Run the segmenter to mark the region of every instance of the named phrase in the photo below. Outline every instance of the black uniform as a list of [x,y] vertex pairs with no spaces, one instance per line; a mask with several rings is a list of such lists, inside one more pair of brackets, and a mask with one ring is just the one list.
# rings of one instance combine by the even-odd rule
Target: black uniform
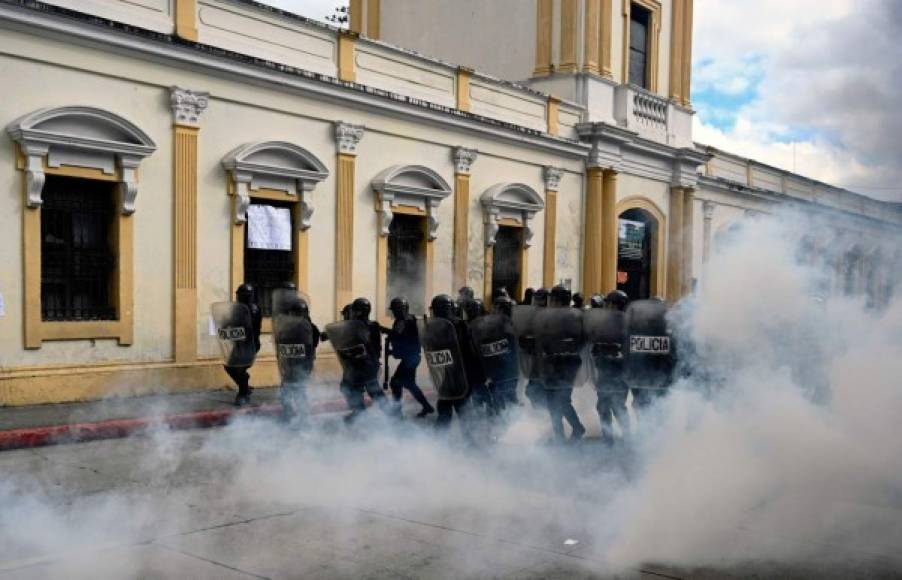
[[[262,313],[255,301],[255,295],[253,287],[248,284],[242,284],[236,291],[237,302],[245,305],[250,312],[251,324],[251,334],[249,338],[253,340],[254,352],[259,352],[261,345],[260,339],[262,324]],[[240,406],[249,403],[251,394],[253,390],[249,384],[249,374],[248,369],[253,365],[241,366],[231,366],[226,363],[225,370],[238,387],[238,393],[235,400],[235,404]]]
[[401,402],[403,390],[407,389],[414,398],[422,406],[421,416],[435,411],[416,382],[416,373],[421,361],[421,348],[417,326],[416,318],[408,313],[399,318],[396,318],[388,335],[392,356],[400,361],[390,381],[393,397],[396,402]]
[[613,424],[612,413],[626,434],[629,430],[629,417],[626,405],[629,389],[624,377],[625,323],[623,310],[626,306],[627,298],[625,294],[619,291],[610,293],[611,300],[606,300],[608,307],[603,309],[600,305],[586,311],[584,315],[584,326],[590,348],[591,368],[597,396],[596,408],[600,418],[602,430],[602,438],[608,442],[613,442]]

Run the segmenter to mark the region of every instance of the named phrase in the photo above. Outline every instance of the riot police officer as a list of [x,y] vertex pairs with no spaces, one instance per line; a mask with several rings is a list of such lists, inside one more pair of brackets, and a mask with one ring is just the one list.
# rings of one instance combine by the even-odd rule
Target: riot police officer
[[470,393],[467,367],[479,364],[472,354],[472,348],[466,326],[456,315],[456,306],[451,297],[446,294],[434,296],[430,309],[433,317],[424,320],[421,336],[428,366],[438,395],[436,428],[447,428],[455,411],[460,419],[464,419],[467,413],[467,405]]
[[589,304],[590,308],[603,308],[605,305],[605,298],[599,294],[593,294],[590,298],[590,302]]
[[[532,372],[528,377],[528,381],[525,390],[525,394],[532,404],[534,408],[541,409],[547,408],[547,399],[544,386],[541,381],[538,375],[538,365],[532,365]],[[547,288],[539,288],[532,294],[532,305],[540,309],[547,307],[548,302],[549,292]]]
[[364,394],[368,394],[372,400],[376,402],[385,413],[389,413],[388,402],[378,380],[381,352],[381,332],[378,324],[370,320],[371,304],[366,298],[358,298],[353,301],[348,310],[349,319],[335,322],[327,326],[327,336],[335,349],[343,369],[341,389],[351,412],[344,420],[351,421],[367,408],[364,403]]
[[574,293],[572,300],[572,306],[577,309],[583,309],[585,300],[581,293]]
[[390,347],[390,354],[396,359],[400,361],[389,383],[391,388],[393,397],[399,408],[399,414],[403,391],[406,388],[414,398],[421,406],[421,410],[416,416],[420,418],[427,416],[435,411],[416,382],[416,372],[421,360],[420,353],[421,348],[417,326],[416,318],[410,314],[408,300],[403,297],[396,297],[391,300],[389,308],[394,317],[392,328],[388,330],[388,343]]
[[316,349],[320,339],[320,332],[310,318],[309,307],[305,299],[300,296],[293,287],[285,287],[274,292],[273,301],[274,305],[273,336],[281,379],[281,395],[283,419],[295,423],[302,423],[310,412],[307,398],[307,382],[313,371]]
[[626,308],[625,319],[628,349],[625,362],[627,380],[633,393],[634,403],[639,409],[649,406],[655,398],[664,395],[672,380],[675,366],[675,349],[667,317],[668,311],[666,303],[659,298],[634,301]]
[[535,326],[536,350],[539,375],[544,385],[554,438],[559,441],[564,440],[563,419],[567,420],[571,427],[571,440],[579,440],[584,435],[585,430],[572,404],[572,389],[582,383],[581,371],[583,366],[582,353],[585,342],[582,311],[570,308],[572,296],[570,290],[560,284],[551,290],[549,307],[536,313]]
[[461,308],[464,320],[469,323],[470,322],[485,314],[485,306],[481,299],[469,298],[461,303]]
[[493,312],[475,319],[468,323],[471,336],[476,350],[481,360],[484,371],[491,384],[491,394],[497,411],[503,411],[517,404],[517,387],[519,376],[519,364],[514,327],[511,318],[513,304],[509,298],[499,297],[493,304]]
[[[251,325],[249,338],[252,342],[255,353],[259,352],[261,346],[260,339],[262,324],[262,313],[256,302],[254,287],[247,283],[242,283],[236,291],[236,301],[246,307],[250,314]],[[231,366],[227,363],[224,368],[239,388],[235,400],[235,406],[243,406],[249,404],[250,396],[253,391],[249,384],[249,374],[248,370],[252,364],[245,366]]]
[[626,405],[629,389],[624,377],[624,344],[626,339],[624,313],[628,303],[628,297],[624,292],[617,290],[609,293],[604,301],[606,307],[590,309],[585,313],[584,322],[587,338],[590,344],[591,368],[597,396],[596,408],[601,422],[603,442],[613,443],[613,413],[625,434],[629,431],[629,417]]

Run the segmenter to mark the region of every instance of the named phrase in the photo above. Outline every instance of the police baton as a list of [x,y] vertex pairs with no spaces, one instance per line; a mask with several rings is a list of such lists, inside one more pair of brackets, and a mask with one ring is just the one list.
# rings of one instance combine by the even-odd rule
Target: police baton
[[389,336],[387,335],[384,342],[384,371],[383,390],[388,390],[389,386],[389,365],[390,343]]

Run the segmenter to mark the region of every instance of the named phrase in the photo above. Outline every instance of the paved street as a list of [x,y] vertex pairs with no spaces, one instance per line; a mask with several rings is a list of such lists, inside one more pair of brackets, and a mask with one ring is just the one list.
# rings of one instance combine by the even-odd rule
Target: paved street
[[[374,435],[387,427],[376,413],[347,430],[337,415],[318,417],[315,435],[283,429],[268,419],[242,419],[227,428],[13,451],[0,454],[0,546],[0,579],[29,578],[639,578],[774,577],[774,569],[764,563],[744,569],[679,571],[665,566],[631,564],[618,572],[606,560],[606,545],[616,530],[614,509],[606,507],[615,489],[622,489],[634,468],[628,453],[614,453],[589,440],[578,448],[555,448],[537,441],[529,420],[515,426],[496,448],[481,450],[464,449],[453,432],[450,445],[433,440],[429,426],[410,420],[389,436]],[[866,561],[871,577],[892,577],[890,569],[870,558],[851,563],[846,554],[829,566],[841,578]],[[781,577],[811,577],[805,573],[779,568]],[[736,534],[737,548],[755,537]]]

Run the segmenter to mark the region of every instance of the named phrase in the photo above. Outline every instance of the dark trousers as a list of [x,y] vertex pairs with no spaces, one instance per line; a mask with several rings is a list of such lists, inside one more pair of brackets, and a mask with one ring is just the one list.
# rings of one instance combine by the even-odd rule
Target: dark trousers
[[438,400],[436,405],[437,413],[436,428],[449,428],[453,412],[457,413],[458,419],[462,420],[466,417],[467,411],[467,406],[468,398],[454,400],[446,400],[442,399]]
[[420,388],[416,383],[416,372],[419,362],[419,358],[412,360],[402,358],[390,380],[390,385],[393,397],[396,402],[400,402],[402,398],[403,390],[407,389],[417,402],[426,410],[433,409],[431,405]]
[[517,393],[517,389],[518,379],[512,379],[505,381],[493,382],[493,387],[495,403],[499,411],[504,411],[518,404]]
[[378,380],[374,379],[363,383],[353,384],[345,380],[341,381],[340,389],[345,398],[349,408],[353,412],[357,413],[366,410],[366,406],[364,400],[364,394],[368,394],[380,407],[384,412],[389,412],[387,400]]
[[613,424],[612,413],[622,428],[624,437],[628,435],[630,428],[628,411],[626,405],[629,389],[623,381],[618,379],[608,381],[602,384],[596,385],[597,400],[596,409],[600,417],[603,439],[613,439]]
[[547,408],[547,397],[544,385],[539,379],[530,378],[525,389],[525,393],[534,408],[541,409]]
[[248,367],[235,367],[225,366],[224,368],[227,373],[238,386],[238,395],[242,397],[246,397],[250,395],[249,376]]
[[572,388],[548,388],[545,392],[547,399],[547,405],[550,415],[553,432],[556,439],[560,440],[564,440],[563,418],[570,424],[575,439],[581,437],[585,430],[572,404],[572,395],[573,389]]

